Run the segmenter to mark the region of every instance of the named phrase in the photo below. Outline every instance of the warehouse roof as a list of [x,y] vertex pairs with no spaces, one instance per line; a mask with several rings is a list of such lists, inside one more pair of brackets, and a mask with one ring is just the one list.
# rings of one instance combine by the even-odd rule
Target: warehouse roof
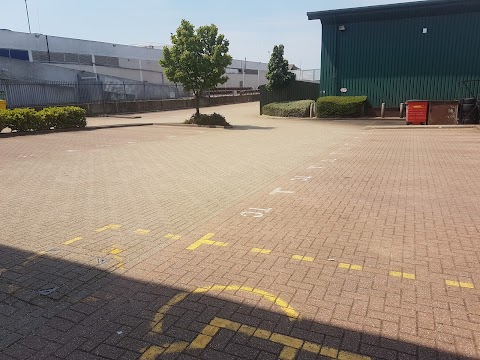
[[323,25],[330,24],[346,23],[395,19],[419,17],[455,14],[460,14],[480,11],[480,0],[426,0],[414,2],[353,8],[312,12],[307,12],[308,20],[321,20]]

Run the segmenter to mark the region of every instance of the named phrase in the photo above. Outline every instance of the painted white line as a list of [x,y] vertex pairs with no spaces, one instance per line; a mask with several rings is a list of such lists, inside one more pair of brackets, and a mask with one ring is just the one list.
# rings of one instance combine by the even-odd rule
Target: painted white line
[[310,176],[296,176],[290,180],[295,181],[301,181],[306,182],[312,179],[314,177]]
[[295,192],[291,191],[285,191],[281,189],[283,188],[277,188],[271,192],[270,195],[283,194],[292,194]]
[[244,217],[248,217],[261,218],[265,216],[265,215],[273,210],[272,208],[265,209],[257,208],[249,208],[248,211],[245,211],[239,214]]
[[326,167],[320,166],[311,166],[306,169],[323,169]]

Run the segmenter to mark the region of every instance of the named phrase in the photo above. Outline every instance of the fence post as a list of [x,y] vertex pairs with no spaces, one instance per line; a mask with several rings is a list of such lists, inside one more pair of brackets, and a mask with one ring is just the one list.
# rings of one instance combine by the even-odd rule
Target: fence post
[[80,104],[81,102],[80,85],[81,84],[77,83],[73,85],[76,90],[77,96],[77,104]]
[[127,101],[126,86],[124,80],[123,82],[124,93],[125,107],[125,112],[127,112]]

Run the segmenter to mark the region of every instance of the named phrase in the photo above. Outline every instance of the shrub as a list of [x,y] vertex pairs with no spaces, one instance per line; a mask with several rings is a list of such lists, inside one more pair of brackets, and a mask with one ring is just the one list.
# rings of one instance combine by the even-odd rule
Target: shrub
[[300,101],[273,103],[268,104],[263,107],[262,112],[265,115],[284,117],[308,117],[311,104],[315,102],[312,100],[300,100]]
[[197,114],[192,115],[189,119],[184,122],[187,124],[207,125],[224,126],[230,126],[230,125],[222,115],[215,113],[211,114],[201,114],[197,115]]
[[366,96],[329,96],[325,97],[322,97],[317,100],[317,117],[321,118],[338,117],[360,117],[362,114],[362,108],[366,102],[367,98]]
[[9,127],[12,131],[17,132],[35,131],[54,129],[82,128],[86,126],[86,111],[78,107],[68,106],[70,107],[57,107],[45,108],[38,112],[33,109],[27,108],[0,111],[0,131],[5,127]]
[[5,110],[0,110],[0,132],[5,128],[7,127],[7,123],[6,112]]

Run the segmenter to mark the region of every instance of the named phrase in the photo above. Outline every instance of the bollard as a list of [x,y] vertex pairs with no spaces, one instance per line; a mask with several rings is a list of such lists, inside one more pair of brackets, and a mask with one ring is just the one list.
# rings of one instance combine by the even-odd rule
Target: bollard
[[404,103],[400,103],[400,118],[403,119],[404,117],[404,108],[405,104]]
[[385,108],[386,104],[384,103],[382,103],[381,108],[381,118],[384,118],[385,116]]

